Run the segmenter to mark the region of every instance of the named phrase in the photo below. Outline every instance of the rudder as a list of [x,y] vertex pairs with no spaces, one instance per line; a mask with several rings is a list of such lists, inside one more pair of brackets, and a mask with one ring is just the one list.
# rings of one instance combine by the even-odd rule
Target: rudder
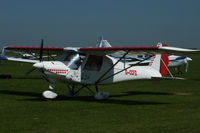
[[158,71],[159,71],[162,76],[165,76],[168,72],[168,68],[169,60],[168,55],[166,55],[156,54],[156,55],[152,57],[151,62],[150,61],[149,66]]

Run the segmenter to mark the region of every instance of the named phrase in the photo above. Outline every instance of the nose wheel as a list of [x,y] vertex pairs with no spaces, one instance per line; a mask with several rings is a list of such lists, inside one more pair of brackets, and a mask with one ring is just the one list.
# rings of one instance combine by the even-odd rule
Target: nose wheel
[[43,95],[44,98],[49,99],[55,99],[58,95],[52,91],[48,90],[46,91],[44,91],[42,95]]
[[42,93],[43,97],[47,99],[54,99],[59,95],[57,94],[56,93],[52,91],[54,89],[55,85],[56,84],[51,84],[50,82],[49,87],[50,90],[47,90]]

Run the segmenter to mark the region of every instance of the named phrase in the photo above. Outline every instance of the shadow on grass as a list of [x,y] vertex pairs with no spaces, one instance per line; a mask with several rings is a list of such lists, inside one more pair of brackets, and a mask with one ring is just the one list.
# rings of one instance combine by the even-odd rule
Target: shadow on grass
[[[0,94],[13,95],[21,96],[34,97],[32,98],[25,98],[20,100],[25,101],[80,101],[89,102],[104,103],[113,104],[130,105],[157,105],[164,104],[168,104],[170,103],[165,103],[150,101],[144,101],[128,100],[112,99],[112,97],[121,97],[126,96],[135,95],[135,93],[128,93],[124,95],[112,95],[110,96],[111,98],[103,100],[96,100],[92,97],[94,96],[85,96],[71,97],[67,97],[64,95],[60,95],[55,99],[51,100],[47,100],[42,97],[41,93],[29,92],[12,91],[10,90],[0,90]],[[155,93],[147,92],[146,92],[147,94],[156,95]],[[141,94],[144,94],[145,92],[141,92]],[[139,92],[136,92],[136,94],[139,94]]]
[[191,78],[190,80],[196,81],[200,81],[200,79],[196,78]]
[[137,91],[129,91],[125,92],[121,92],[124,94],[114,95],[110,96],[113,97],[122,97],[126,96],[139,95],[174,95],[174,93],[164,92],[151,92]]
[[39,80],[40,79],[44,79],[41,77],[13,77],[10,79],[21,79],[26,80],[35,79],[33,80],[37,79]]
[[41,97],[41,93],[29,92],[16,91],[10,90],[0,90],[0,94],[13,95],[22,96],[26,96],[37,97]]

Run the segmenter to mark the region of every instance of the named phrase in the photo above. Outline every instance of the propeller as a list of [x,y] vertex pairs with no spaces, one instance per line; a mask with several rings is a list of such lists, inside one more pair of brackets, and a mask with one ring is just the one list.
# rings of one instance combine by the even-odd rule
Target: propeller
[[40,54],[39,62],[40,61],[41,62],[42,61],[43,53],[43,38],[41,41]]
[[[42,60],[43,54],[43,43],[44,43],[43,39],[41,39],[41,43],[40,50],[39,62],[43,61]],[[34,71],[35,70],[37,69],[35,67],[33,68],[26,73],[26,75],[28,75]]]

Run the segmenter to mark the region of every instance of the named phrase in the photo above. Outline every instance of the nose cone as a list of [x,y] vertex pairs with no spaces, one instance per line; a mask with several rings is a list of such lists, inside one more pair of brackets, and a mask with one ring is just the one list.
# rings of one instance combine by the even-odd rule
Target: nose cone
[[41,62],[37,63],[36,63],[32,66],[39,69],[44,67],[43,63]]

